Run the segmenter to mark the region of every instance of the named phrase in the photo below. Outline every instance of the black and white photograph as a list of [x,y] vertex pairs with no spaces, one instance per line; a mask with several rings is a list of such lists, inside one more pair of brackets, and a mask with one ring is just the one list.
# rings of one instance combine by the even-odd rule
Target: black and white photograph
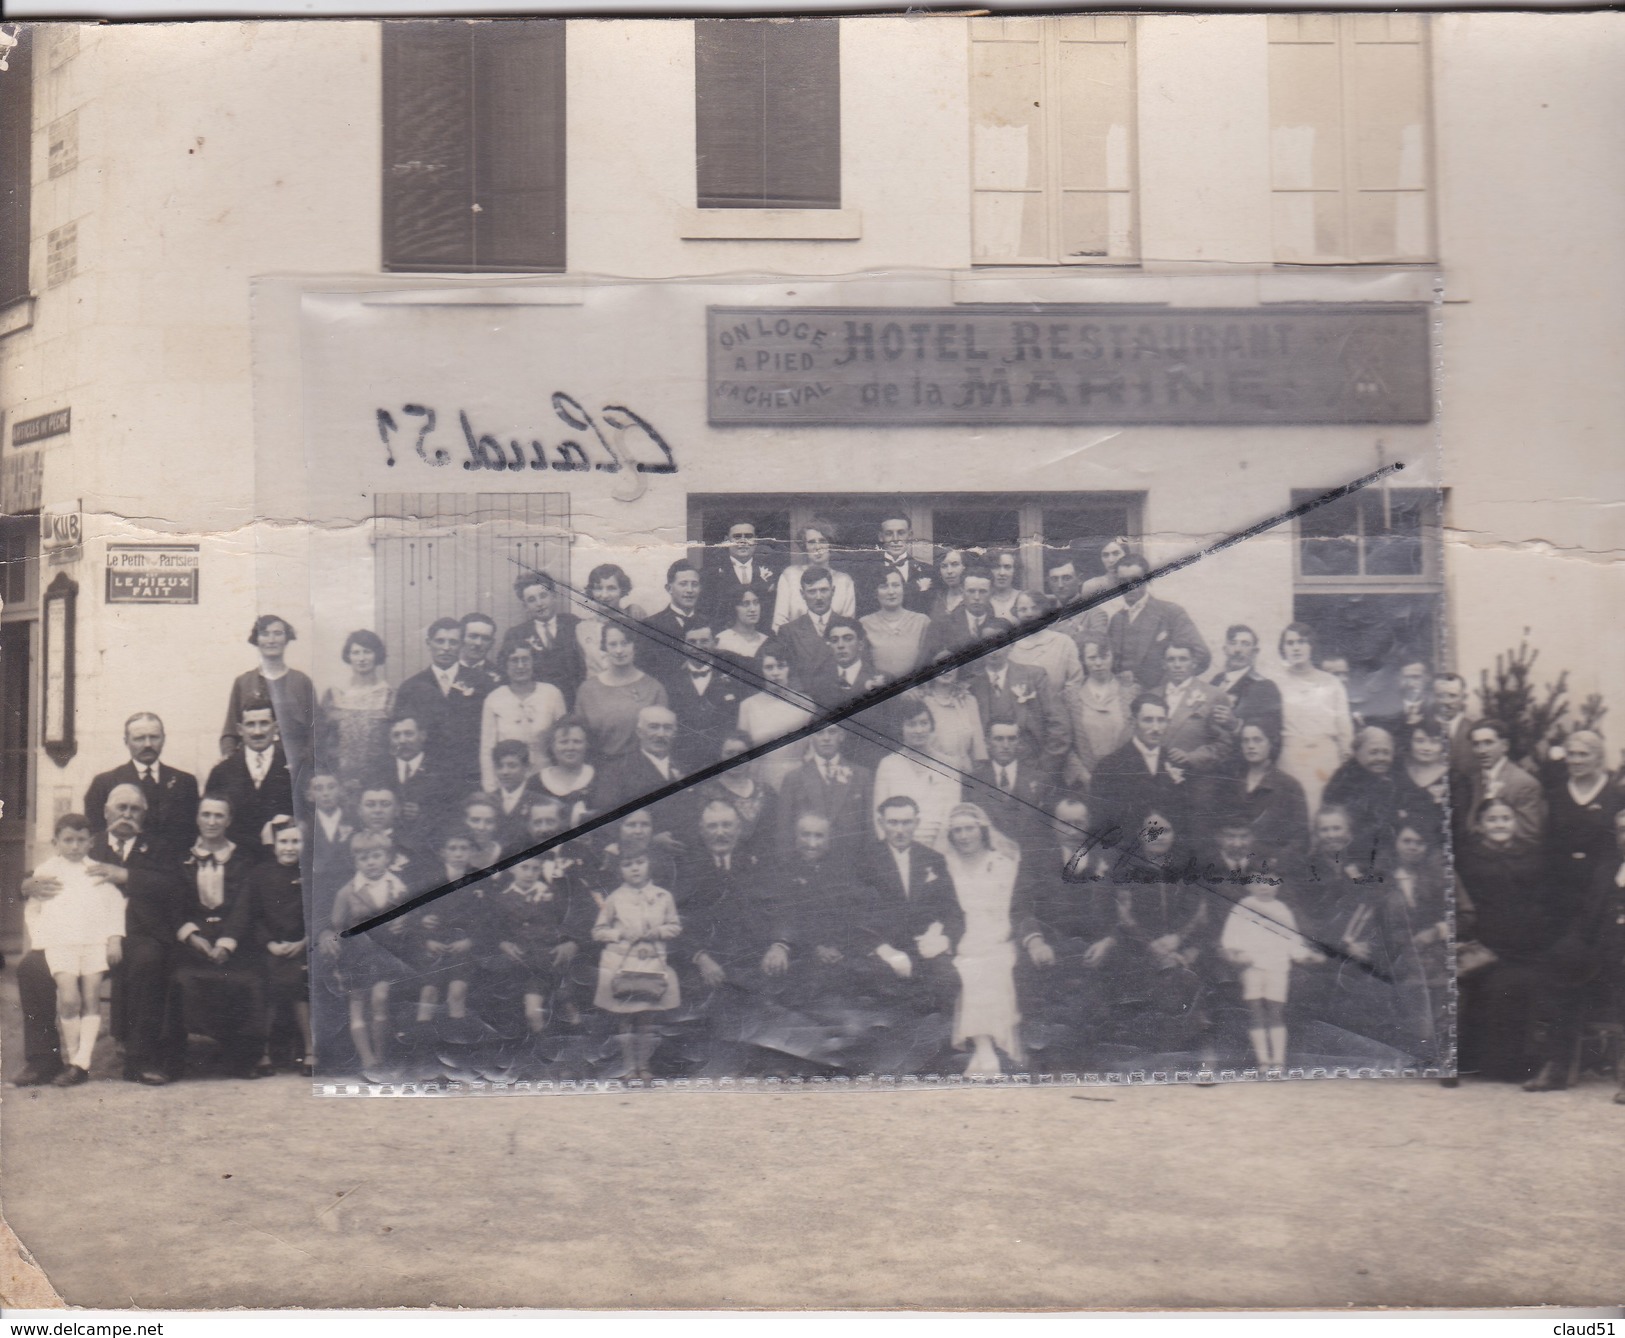
[[1621,691],[1621,191],[1618,15],[1321,12],[0,23],[0,1062],[6,1219],[61,1304],[99,1306],[1299,1307],[1584,1304],[1617,1299],[1618,1134],[1625,1116],[1625,753],[1610,727]]

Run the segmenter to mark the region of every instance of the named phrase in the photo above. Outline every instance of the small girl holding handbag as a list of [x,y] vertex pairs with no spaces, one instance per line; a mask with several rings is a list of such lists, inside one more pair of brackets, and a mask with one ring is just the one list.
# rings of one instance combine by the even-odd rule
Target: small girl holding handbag
[[680,1001],[678,977],[667,961],[666,943],[682,932],[672,893],[651,883],[650,861],[646,853],[624,854],[618,861],[621,884],[604,900],[593,930],[593,939],[603,945],[594,1004],[604,1011],[624,1015],[619,1038],[627,1077],[646,1079],[652,1076],[649,1065],[661,1037],[653,1028],[653,1013],[675,1008]]

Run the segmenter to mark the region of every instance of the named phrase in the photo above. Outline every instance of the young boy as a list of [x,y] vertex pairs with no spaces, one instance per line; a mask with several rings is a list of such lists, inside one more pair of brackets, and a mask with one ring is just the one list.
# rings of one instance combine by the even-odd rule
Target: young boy
[[528,745],[519,740],[509,739],[497,743],[490,752],[497,786],[490,792],[500,805],[498,836],[505,848],[523,838],[529,801],[546,793],[530,773]]
[[100,991],[105,972],[120,961],[125,927],[125,900],[117,885],[107,877],[104,866],[87,859],[92,837],[89,822],[82,814],[66,814],[55,822],[52,854],[35,869],[30,881],[42,890],[55,886],[54,894],[29,896],[24,913],[31,947],[42,950],[56,986],[58,1023],[65,1068],[54,1080],[55,1085],[66,1087],[88,1082],[91,1059],[100,1026]]
[[349,842],[356,873],[336,895],[330,925],[321,936],[324,953],[338,963],[340,983],[348,994],[351,1037],[365,1073],[374,1070],[384,1058],[388,1029],[391,982],[407,973],[399,957],[405,946],[408,925],[404,917],[366,934],[341,940],[338,933],[407,898],[407,887],[390,867],[397,854],[390,836],[380,831],[365,830],[354,833]]

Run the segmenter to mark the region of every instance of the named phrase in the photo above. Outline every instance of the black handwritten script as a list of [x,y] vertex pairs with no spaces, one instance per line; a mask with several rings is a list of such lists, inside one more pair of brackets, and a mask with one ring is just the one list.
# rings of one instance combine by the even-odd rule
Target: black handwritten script
[[1423,306],[1347,305],[1206,309],[1072,307],[850,308],[708,308],[709,416],[713,424],[913,425],[926,424],[1325,424],[1426,423],[1432,416],[1428,313]]
[[554,428],[551,433],[480,431],[466,410],[455,410],[449,427],[436,407],[410,402],[393,409],[379,407],[375,412],[376,429],[390,467],[397,465],[396,443],[402,444],[400,459],[410,451],[422,464],[441,469],[459,461],[463,470],[510,472],[532,471],[673,474],[679,469],[671,446],[649,420],[625,404],[605,404],[595,416],[570,394],[556,391],[551,397],[551,412],[567,432]]

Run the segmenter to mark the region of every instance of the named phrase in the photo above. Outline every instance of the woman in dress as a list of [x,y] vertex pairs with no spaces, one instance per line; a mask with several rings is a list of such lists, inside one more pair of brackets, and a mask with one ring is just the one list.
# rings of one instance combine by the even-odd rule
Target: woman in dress
[[1130,676],[1115,674],[1111,649],[1104,639],[1086,639],[1081,645],[1081,660],[1085,675],[1079,682],[1063,688],[1062,696],[1072,727],[1073,747],[1065,770],[1069,783],[1088,787],[1098,762],[1125,744],[1133,730],[1129,711],[1137,691]]
[[[950,765],[929,765],[901,752],[887,755],[876,768],[874,799],[871,812],[878,813],[880,804],[894,795],[905,795],[916,803],[920,818],[915,839],[942,852],[946,848],[948,815],[962,800],[962,782]],[[895,722],[905,746],[943,762],[935,747],[935,723],[932,711],[922,697],[906,694],[900,698]],[[883,835],[876,821],[876,837]]]
[[266,1049],[256,1068],[266,1074],[274,1070],[271,1048],[279,1015],[291,1015],[302,1043],[300,1070],[307,1077],[314,1074],[315,1055],[312,1041],[305,906],[300,867],[304,832],[292,817],[278,817],[271,822],[273,861],[260,860],[249,869],[248,887],[255,906],[258,934],[265,947],[264,967],[267,991]]
[[931,605],[930,616],[934,619],[942,617],[956,609],[962,601],[962,584],[966,563],[965,550],[958,548],[948,548],[943,551],[937,563],[937,579]]
[[484,699],[481,716],[480,761],[482,788],[493,793],[498,785],[492,750],[496,744],[509,739],[524,743],[529,751],[529,774],[536,774],[548,761],[546,742],[553,725],[568,714],[563,695],[556,686],[534,679],[534,653],[528,644],[517,643],[505,654],[501,666],[506,676],[506,683],[493,689]]
[[1302,786],[1275,765],[1278,743],[1264,727],[1254,722],[1246,722],[1239,737],[1242,773],[1238,796],[1241,811],[1251,826],[1259,853],[1281,860],[1296,861],[1307,852],[1309,836],[1309,815]]
[[732,607],[733,623],[716,637],[715,650],[738,656],[742,660],[750,661],[756,657],[769,638],[759,627],[762,617],[763,607],[760,595],[750,587],[741,587]]
[[[1067,688],[1084,680],[1078,643],[1052,625],[1029,633],[1010,647],[1009,662],[1043,669],[1051,686],[1064,694]],[[1059,600],[1045,592],[1019,591],[1013,605],[1013,622],[1021,627],[1059,607]]]
[[566,825],[573,827],[581,821],[588,809],[588,797],[597,769],[586,760],[589,752],[589,735],[586,723],[578,716],[568,715],[555,722],[547,738],[548,763],[537,773],[537,780],[542,789],[560,800],[566,807]]
[[1625,800],[1613,774],[1606,768],[1606,745],[1601,735],[1593,730],[1575,730],[1562,741],[1564,776],[1553,778],[1546,788],[1548,806],[1546,845],[1555,888],[1577,906],[1587,891],[1597,868],[1617,858],[1614,821]]
[[310,676],[285,664],[287,644],[296,639],[296,633],[287,620],[270,613],[256,618],[248,640],[259,651],[260,665],[239,675],[232,684],[222,736],[222,755],[227,754],[238,745],[238,724],[243,703],[250,700],[270,701],[290,770],[295,776],[295,794],[302,792],[300,778],[310,765],[316,715],[316,696]]
[[787,566],[781,575],[777,587],[773,628],[775,633],[787,623],[807,612],[801,584],[803,573],[811,567],[829,571],[835,589],[831,608],[834,614],[850,618],[855,616],[856,606],[855,589],[852,577],[847,572],[830,567],[830,558],[836,535],[833,525],[820,517],[803,526],[798,535],[803,545],[805,562]]
[[1448,739],[1442,727],[1430,718],[1425,718],[1406,731],[1408,739],[1396,739],[1396,745],[1407,747],[1403,765],[1396,779],[1395,804],[1399,818],[1420,823],[1437,838],[1447,815],[1449,780]]
[[[1125,537],[1115,537],[1103,544],[1099,554],[1103,574],[1082,581],[1078,596],[1080,600],[1094,598],[1111,590],[1119,583],[1115,567],[1126,558],[1142,556],[1137,546]],[[1070,631],[1081,646],[1085,640],[1097,639],[1105,643],[1109,629],[1113,600],[1107,600],[1094,606],[1078,618]]]
[[992,588],[991,603],[993,616],[1014,622],[1014,604],[1021,591],[1016,582],[1019,569],[1019,554],[1013,549],[1004,548],[995,550],[989,554],[989,564],[992,575]]
[[1418,1053],[1443,1058],[1432,1041],[1448,1034],[1450,1011],[1450,983],[1455,971],[1450,953],[1449,886],[1440,844],[1443,826],[1401,820],[1384,877],[1389,888],[1384,915],[1394,933],[1406,936],[1410,951],[1397,956],[1396,986],[1402,1023],[1413,1031]]
[[1460,1068],[1498,1081],[1524,1081],[1532,1071],[1531,1023],[1546,953],[1561,933],[1565,920],[1553,894],[1545,860],[1539,846],[1517,835],[1517,814],[1503,799],[1486,799],[1473,816],[1472,833],[1456,854],[1461,939],[1487,947],[1496,958],[1461,977],[1460,1025]]
[[934,754],[959,771],[970,772],[975,762],[986,760],[988,755],[979,704],[961,679],[961,670],[953,668],[939,674],[921,687],[921,696],[933,719],[934,727]]
[[604,615],[601,606],[617,611],[634,620],[642,621],[646,615],[642,607],[624,603],[632,588],[632,583],[626,572],[617,564],[602,564],[592,569],[587,581],[587,593],[595,603],[579,602],[576,636],[587,676],[591,676],[608,668],[608,659],[602,647],[602,632],[604,627],[614,620]]
[[879,606],[877,610],[863,616],[860,620],[868,639],[870,660],[876,670],[893,678],[908,674],[918,666],[922,644],[931,621],[925,614],[904,608],[905,584],[901,573],[888,568],[879,578],[874,592]]
[[965,1075],[972,1077],[997,1077],[1001,1072],[1000,1050],[1018,1067],[1026,1061],[1019,1037],[1020,1020],[1014,977],[1017,954],[1018,921],[1024,919],[1014,901],[1020,857],[1014,844],[994,831],[985,812],[977,805],[962,802],[951,809],[947,818],[948,845],[945,856],[957,901],[965,918],[965,931],[955,949],[954,964],[961,985],[951,1038],[956,1049],[972,1048]]
[[[737,722],[737,729],[749,738],[752,746],[771,741],[805,725],[813,718],[815,705],[810,699],[796,695],[806,706],[764,690],[748,696],[741,702]],[[776,750],[761,759],[760,777],[776,790],[782,786],[784,778],[799,766],[804,757],[804,742],[798,742]],[[780,689],[791,691],[791,667],[788,653],[781,643],[769,641],[759,651],[763,676]]]
[[1283,733],[1279,767],[1302,786],[1310,812],[1318,811],[1327,781],[1351,754],[1354,730],[1346,691],[1340,679],[1314,665],[1315,633],[1308,625],[1294,622],[1283,629],[1278,647],[1284,669],[1275,677],[1282,695]]
[[352,632],[344,643],[342,658],[351,671],[347,685],[327,689],[321,700],[317,749],[319,767],[339,777],[353,801],[363,780],[390,768],[388,737],[395,690],[381,672],[387,656],[382,639],[368,628]]
[[601,647],[609,665],[604,671],[588,676],[577,693],[575,713],[587,723],[598,758],[605,764],[622,756],[634,748],[637,716],[644,707],[669,705],[665,686],[636,667],[634,634],[616,623],[605,623],[601,633]]
[[[692,811],[697,817],[711,800],[720,800],[732,806],[741,820],[740,850],[763,856],[769,853],[768,845],[772,833],[777,830],[778,797],[773,789],[755,774],[764,758],[735,768],[700,785],[692,797]],[[734,730],[724,737],[720,750],[720,760],[727,760],[747,751],[752,745],[748,734]]]

